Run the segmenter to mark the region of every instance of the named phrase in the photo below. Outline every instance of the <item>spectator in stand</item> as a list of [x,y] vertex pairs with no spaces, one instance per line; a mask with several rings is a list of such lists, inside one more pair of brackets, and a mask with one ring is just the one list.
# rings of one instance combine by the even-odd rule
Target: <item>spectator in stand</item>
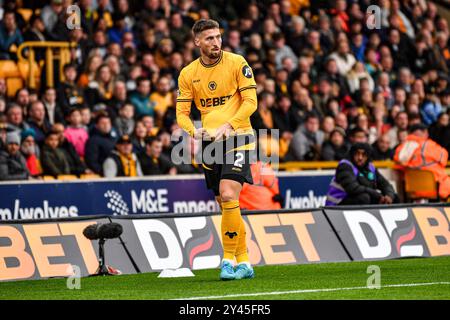
[[390,148],[394,148],[399,142],[397,136],[397,132],[400,130],[406,130],[408,127],[408,116],[406,112],[399,112],[395,117],[395,123],[393,127],[387,132],[388,139],[390,143]]
[[45,120],[52,125],[57,122],[64,122],[64,115],[61,107],[57,102],[56,90],[55,89],[51,87],[47,87],[45,90],[42,100],[43,103],[45,108]]
[[[448,152],[443,148],[429,138],[427,127],[423,124],[418,124],[410,127],[408,136],[405,142],[400,145],[396,148],[394,159],[403,169],[412,168],[423,170],[430,171],[434,174],[435,179],[439,184],[439,196],[444,199],[447,199],[450,194],[450,178],[447,174],[445,168],[447,164],[448,156]],[[425,196],[429,195],[425,192],[421,192]]]
[[351,147],[349,158],[340,161],[335,174],[328,191],[326,205],[332,206],[335,205],[356,205],[379,204],[390,204],[399,202],[399,199],[389,181],[384,178],[371,162],[371,148],[369,144],[365,143],[356,143]]
[[101,66],[103,61],[102,57],[98,52],[93,50],[94,51],[90,51],[90,53],[88,57],[86,62],[86,66],[84,70],[85,71],[80,74],[80,76],[78,80],[78,85],[82,88],[87,88],[89,83],[94,81],[97,69]]
[[29,178],[29,173],[27,167],[26,161],[20,152],[20,137],[19,133],[15,132],[8,132],[6,139],[6,150],[0,150],[0,180],[25,180]]
[[390,144],[389,137],[386,135],[381,135],[377,140],[377,141],[372,144],[372,151],[373,149],[372,158],[374,160],[391,160],[393,157],[393,149],[390,148]]
[[287,44],[286,46],[285,36],[280,32],[274,34],[272,40],[273,38],[273,43],[276,49],[275,58],[276,67],[277,69],[282,68],[282,62],[285,57],[290,57],[288,58],[292,59],[294,65],[298,64],[298,59],[297,57],[292,50]]
[[58,132],[50,131],[46,136],[44,145],[41,152],[41,163],[44,175],[50,175],[56,177],[59,175],[63,175],[70,174],[70,168],[69,163],[64,152],[59,148],[59,141]]
[[110,154],[103,163],[103,172],[104,176],[108,178],[117,177],[138,177],[143,175],[140,163],[135,153],[132,152],[133,148],[131,140],[128,135],[122,135],[117,141],[115,147]]
[[64,133],[65,130],[64,125],[60,123],[57,123],[52,126],[52,131],[58,133],[59,143],[59,148],[64,152],[69,164],[70,170],[70,174],[79,176],[82,174],[88,174],[93,172],[88,169],[83,161],[81,161],[80,157],[77,153],[74,146],[65,138]]
[[0,25],[0,60],[8,60],[17,58],[16,53],[19,46],[24,41],[21,32],[17,26],[15,16],[15,12],[11,11],[7,11],[3,13],[2,23]]
[[143,173],[145,175],[160,175],[165,174],[176,175],[177,171],[176,167],[171,163],[170,159],[166,158],[162,153],[162,144],[161,140],[157,137],[147,137],[145,141],[146,141],[146,148],[144,153],[139,154],[139,160],[141,164]]
[[441,113],[438,117],[437,121],[434,124],[430,126],[429,131],[430,139],[431,139],[436,142],[443,147],[448,151],[450,150],[450,136],[449,115],[446,113]]
[[320,159],[321,151],[321,147],[324,141],[324,133],[319,128],[319,118],[316,114],[311,114],[307,116],[307,117],[304,125],[299,126],[299,127],[295,132],[290,145],[290,157],[295,161],[316,161]]
[[111,120],[106,113],[101,113],[96,117],[95,122],[95,126],[86,144],[85,153],[85,161],[89,169],[91,169],[95,174],[103,175],[103,171],[102,167],[105,160],[109,155],[114,148],[116,142],[116,138],[112,134],[112,129]]
[[42,175],[42,168],[40,163],[39,156],[36,154],[39,149],[35,144],[35,140],[34,139],[35,133],[33,129],[28,129],[21,132],[21,143],[20,150],[26,161],[26,165],[29,173],[31,177],[38,177]]
[[77,73],[76,64],[68,64],[64,65],[63,70],[65,81],[60,84],[57,91],[57,103],[61,108],[64,115],[71,109],[75,107],[81,107],[85,102],[82,90],[76,83]]
[[301,117],[295,108],[292,107],[292,103],[288,95],[281,95],[277,100],[277,104],[276,108],[272,109],[272,113],[273,121],[275,128],[280,129],[280,135],[287,140],[292,137],[292,133],[297,129],[299,125],[302,121]]
[[119,112],[119,116],[115,120],[115,128],[117,129],[119,136],[127,135],[131,135],[135,126],[134,115],[134,106],[130,103],[126,103],[120,108]]
[[51,127],[50,123],[46,120],[45,115],[45,109],[44,104],[40,101],[36,101],[30,105],[29,116],[28,123],[30,128],[34,129],[35,133],[35,140],[37,144],[41,146],[45,140],[46,134],[50,131]]
[[89,134],[91,132],[94,126],[92,117],[92,113],[90,109],[87,105],[85,105],[79,108],[81,116],[82,121],[82,124]]
[[14,103],[10,103],[7,108],[6,112],[7,124],[8,130],[12,131],[16,131],[20,134],[22,130],[28,129],[30,126],[23,119],[23,109],[18,104]]
[[137,116],[145,115],[149,115],[153,117],[155,112],[154,110],[156,104],[150,100],[150,92],[151,84],[150,80],[144,77],[139,77],[137,80],[137,91],[130,96],[130,100],[135,107]]
[[134,152],[139,155],[145,151],[146,146],[145,139],[148,135],[148,131],[143,121],[139,120],[135,123],[134,129],[131,138],[133,145],[133,152]]
[[18,90],[17,91],[15,95],[15,102],[21,107],[25,115],[27,115],[28,110],[30,106],[31,101],[30,100],[30,93],[28,89],[29,88],[22,88]]
[[275,102],[275,96],[271,93],[264,91],[260,93],[258,101],[258,107],[257,111],[252,114],[250,118],[253,129],[257,130],[264,129],[271,129],[275,128],[274,123],[273,109]]
[[154,111],[157,118],[161,120],[169,107],[172,106],[173,108],[173,100],[170,82],[170,80],[167,76],[163,76],[159,78],[156,87],[156,91],[151,94],[149,98],[151,103],[154,103]]
[[349,44],[347,38],[345,38],[346,40],[337,43],[336,52],[332,53],[329,57],[331,59],[335,60],[336,62],[337,67],[338,71],[342,76],[346,76],[347,74],[353,67],[356,62],[356,60],[352,53],[351,53]]
[[83,159],[85,156],[85,149],[86,143],[89,138],[88,132],[82,123],[81,113],[79,109],[75,108],[68,111],[67,120],[68,125],[64,132],[64,136],[67,140],[69,142],[73,145],[79,157]]
[[128,96],[126,84],[124,81],[118,80],[117,80],[114,85],[113,91],[113,95],[108,106],[107,111],[113,121],[115,121],[119,113],[121,108],[127,103],[128,103]]
[[330,134],[329,139],[324,142],[322,147],[321,154],[321,160],[328,161],[339,161],[347,157],[350,147],[349,143],[346,141],[346,137],[345,130],[340,127],[336,127]]
[[85,91],[86,100],[89,105],[93,105],[101,103],[108,104],[112,98],[113,90],[115,79],[110,67],[106,64],[103,64],[97,69],[94,81],[89,82],[88,86]]
[[425,99],[420,109],[420,113],[424,124],[428,126],[436,122],[439,115],[442,111],[442,107],[439,98],[431,88],[427,86]]
[[47,32],[52,32],[58,20],[59,15],[62,13],[64,9],[62,3],[64,2],[61,0],[51,0],[50,4],[49,4],[44,7],[43,8],[41,12],[42,22],[43,20]]
[[350,130],[348,136],[349,134],[349,141],[351,145],[355,144],[356,143],[368,143],[368,141],[369,137],[367,132],[363,129],[357,126],[356,126]]

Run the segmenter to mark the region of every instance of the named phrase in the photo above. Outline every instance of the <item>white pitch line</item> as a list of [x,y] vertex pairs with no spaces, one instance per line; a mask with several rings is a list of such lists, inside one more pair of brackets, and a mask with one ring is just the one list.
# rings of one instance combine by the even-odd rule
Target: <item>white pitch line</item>
[[[287,291],[277,291],[267,292],[249,293],[235,294],[216,296],[190,297],[185,298],[171,299],[172,300],[195,300],[218,299],[244,297],[264,296],[269,295],[280,295],[300,293],[307,293],[328,292],[341,291],[352,290],[373,289],[366,286],[362,286],[358,287],[334,288],[312,289],[308,289]],[[400,284],[395,284],[380,286],[380,288],[409,287],[423,286],[442,285],[450,285],[450,282],[432,282],[430,283],[422,283]]]

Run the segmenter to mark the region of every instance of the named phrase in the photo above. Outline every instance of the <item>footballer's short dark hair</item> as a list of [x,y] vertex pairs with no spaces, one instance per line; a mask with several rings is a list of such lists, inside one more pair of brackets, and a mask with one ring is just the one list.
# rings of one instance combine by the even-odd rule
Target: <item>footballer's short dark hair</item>
[[218,30],[220,28],[218,22],[212,19],[201,19],[197,21],[196,21],[193,26],[192,28],[192,32],[194,36],[195,37],[202,32],[206,30],[213,29],[217,28]]

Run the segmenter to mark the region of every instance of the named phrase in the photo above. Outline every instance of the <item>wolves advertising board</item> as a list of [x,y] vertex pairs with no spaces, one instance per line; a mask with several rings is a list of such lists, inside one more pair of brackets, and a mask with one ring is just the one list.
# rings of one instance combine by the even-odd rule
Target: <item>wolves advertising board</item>
[[[186,267],[194,270],[216,268],[220,265],[222,249],[220,234],[220,215],[141,215],[114,217],[98,216],[67,219],[30,221],[0,221],[0,281],[33,279],[70,276],[77,270],[82,277],[94,273],[98,265],[98,242],[86,239],[82,232],[86,226],[96,223],[116,222],[122,224],[123,232],[120,238],[105,241],[106,263],[127,274],[158,271]],[[445,205],[427,206],[420,205],[411,207],[385,206],[363,208],[328,208],[313,210],[296,210],[256,213],[251,211],[243,216],[247,227],[247,239],[251,264],[259,265],[296,264],[396,258],[411,256],[429,256],[450,255],[450,206]]]

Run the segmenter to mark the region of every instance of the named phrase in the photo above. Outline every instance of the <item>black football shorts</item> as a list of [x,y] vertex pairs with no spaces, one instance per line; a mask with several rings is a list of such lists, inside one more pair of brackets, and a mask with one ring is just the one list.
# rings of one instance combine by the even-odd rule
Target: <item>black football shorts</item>
[[253,184],[253,180],[251,174],[250,165],[255,158],[255,139],[253,135],[249,134],[243,134],[239,135],[231,136],[228,139],[220,141],[202,141],[202,164],[206,180],[207,188],[213,190],[215,197],[219,195],[219,188],[220,180],[227,179],[236,181],[242,184],[245,183]]

